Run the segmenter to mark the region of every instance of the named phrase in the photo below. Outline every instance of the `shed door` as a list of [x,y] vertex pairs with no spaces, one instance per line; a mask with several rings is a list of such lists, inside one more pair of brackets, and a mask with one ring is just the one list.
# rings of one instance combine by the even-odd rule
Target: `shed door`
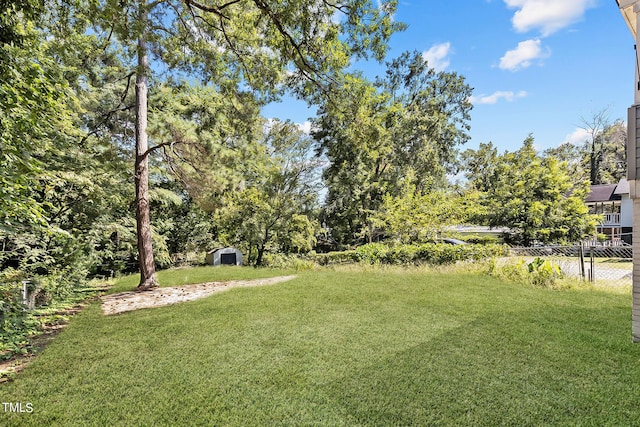
[[220,263],[223,265],[236,265],[237,262],[236,253],[228,253],[226,254],[221,254]]

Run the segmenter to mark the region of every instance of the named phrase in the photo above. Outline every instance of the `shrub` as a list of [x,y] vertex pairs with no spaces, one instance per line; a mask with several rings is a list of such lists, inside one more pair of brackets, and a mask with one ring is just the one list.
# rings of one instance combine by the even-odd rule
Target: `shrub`
[[358,247],[355,251],[355,259],[359,262],[365,262],[371,264],[377,264],[381,263],[385,260],[390,249],[389,246],[383,243],[371,243]]
[[[28,343],[28,337],[37,333],[42,329],[43,322],[48,317],[40,315],[52,307],[70,306],[85,299],[90,296],[87,292],[86,271],[69,267],[56,271],[51,271],[47,276],[29,275],[23,271],[11,269],[6,269],[0,272],[0,358],[7,358],[17,353],[25,353],[29,352]],[[30,296],[25,305],[23,301],[22,291],[24,281],[27,281]]]
[[527,264],[527,269],[529,273],[530,282],[535,286],[544,287],[555,287],[557,280],[562,278],[563,274],[559,266],[547,260],[536,257],[531,263]]
[[337,251],[326,253],[311,253],[306,255],[306,258],[313,261],[319,265],[323,266],[328,265],[338,264],[353,263],[358,261],[358,257],[355,250],[347,250],[345,251]]
[[436,243],[427,243],[419,245],[397,245],[391,246],[381,243],[373,243],[358,247],[355,251],[332,252],[325,254],[316,254],[308,256],[320,265],[326,265],[351,262],[359,262],[373,265],[378,264],[402,265],[419,264],[444,265],[469,260],[477,261],[507,255],[507,247],[500,245],[455,245]]
[[399,264],[404,265],[416,263],[417,259],[417,255],[419,247],[414,245],[397,245],[390,248],[382,260],[385,264],[397,265]]
[[482,236],[474,235],[472,236],[467,236],[463,237],[463,240],[471,244],[494,245],[499,244],[500,240],[498,237],[492,236]]
[[0,279],[0,358],[8,357],[19,350],[27,342],[26,337],[38,330],[38,323],[33,318],[22,301],[22,278],[19,272],[9,269],[2,272]]
[[532,285],[537,287],[558,289],[567,285],[561,280],[565,278],[560,267],[552,262],[538,257],[532,261],[527,263],[525,260],[521,260],[516,263],[507,264],[500,267],[493,265],[490,270],[490,274],[494,276],[509,280]]

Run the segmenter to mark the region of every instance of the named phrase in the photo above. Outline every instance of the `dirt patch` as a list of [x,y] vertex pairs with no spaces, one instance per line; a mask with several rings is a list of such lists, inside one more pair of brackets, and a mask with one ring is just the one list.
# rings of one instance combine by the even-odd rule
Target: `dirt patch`
[[106,315],[111,315],[146,308],[165,306],[198,299],[206,297],[214,293],[223,291],[237,287],[249,287],[269,285],[283,282],[294,279],[297,276],[282,276],[273,278],[250,280],[242,280],[222,282],[210,282],[198,284],[175,287],[163,287],[145,291],[137,292],[125,292],[101,297],[102,303],[102,312]]

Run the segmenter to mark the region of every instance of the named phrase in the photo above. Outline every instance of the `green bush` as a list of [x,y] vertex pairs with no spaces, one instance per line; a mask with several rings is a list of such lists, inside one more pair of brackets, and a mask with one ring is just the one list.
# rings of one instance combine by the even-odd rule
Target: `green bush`
[[377,264],[381,263],[386,259],[389,252],[390,248],[389,246],[383,243],[371,243],[358,247],[355,251],[355,257],[356,261],[361,262],[372,264]]
[[359,262],[373,265],[378,264],[401,265],[416,265],[421,264],[442,265],[451,264],[461,261],[472,260],[477,261],[507,255],[507,247],[500,245],[454,245],[438,243],[428,243],[417,245],[397,245],[391,246],[381,243],[374,243],[361,246],[353,251],[332,252],[325,254],[312,254],[308,257],[320,265],[326,265],[351,262]]
[[565,277],[559,266],[550,261],[538,257],[529,263],[522,259],[516,263],[507,264],[500,267],[493,266],[490,270],[491,275],[512,281],[528,284],[536,287],[557,289],[567,285],[561,280]]
[[328,265],[351,263],[358,262],[358,256],[355,250],[348,250],[344,251],[337,251],[326,253],[310,253],[306,255],[306,258],[313,261],[319,265],[323,266]]
[[0,358],[6,358],[17,352],[21,347],[27,343],[26,337],[38,330],[38,323],[31,315],[22,301],[22,278],[20,273],[10,269],[1,272],[0,283]]
[[[52,271],[47,276],[30,275],[23,271],[11,269],[6,269],[0,273],[0,358],[7,358],[17,353],[25,353],[29,351],[28,345],[28,337],[37,333],[42,329],[43,322],[49,317],[41,315],[54,307],[71,306],[87,298],[90,290],[86,281],[86,271],[78,270],[69,267],[58,271]],[[23,281],[27,281],[30,293],[29,301],[24,305],[22,297]]]
[[382,260],[382,262],[386,264],[397,265],[405,265],[412,264],[416,263],[419,246],[413,245],[397,245],[390,248]]
[[538,257],[528,264],[527,267],[531,283],[535,286],[542,287],[555,287],[557,280],[563,278],[563,274],[559,266],[547,260],[544,260]]
[[485,236],[474,235],[470,236],[465,236],[461,239],[471,244],[494,245],[500,243],[500,238],[493,236]]

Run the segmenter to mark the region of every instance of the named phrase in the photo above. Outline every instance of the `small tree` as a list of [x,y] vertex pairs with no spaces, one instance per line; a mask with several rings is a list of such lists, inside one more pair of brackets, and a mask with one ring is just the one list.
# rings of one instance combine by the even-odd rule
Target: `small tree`
[[545,243],[560,242],[575,242],[594,232],[598,217],[589,214],[584,201],[588,192],[588,181],[574,184],[566,169],[566,165],[553,157],[540,158],[533,147],[533,138],[529,135],[520,150],[500,156],[497,171],[496,185],[486,194],[489,225],[494,226],[505,226],[515,231],[517,240],[527,246],[536,241]]
[[403,243],[411,243],[429,241],[435,239],[449,226],[463,222],[466,210],[462,197],[454,193],[436,190],[425,193],[420,193],[413,182],[413,173],[409,173],[408,177],[404,180],[401,194],[395,197],[388,194],[383,197],[383,204],[380,210],[373,215],[374,224],[385,234],[397,241]]

